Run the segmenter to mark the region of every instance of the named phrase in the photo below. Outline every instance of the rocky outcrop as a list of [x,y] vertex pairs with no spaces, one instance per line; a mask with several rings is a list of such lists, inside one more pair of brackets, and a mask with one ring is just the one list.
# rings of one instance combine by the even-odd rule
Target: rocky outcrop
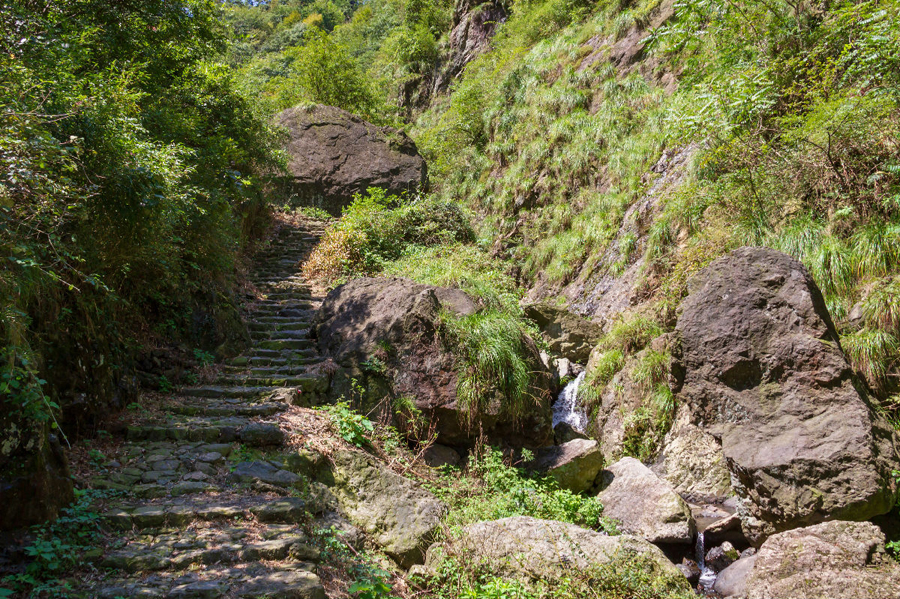
[[733,494],[730,474],[719,442],[715,437],[692,422],[690,409],[682,404],[677,410],[674,424],[664,439],[661,451],[653,466],[654,471],[671,483],[677,492],[683,495],[706,497],[725,497]]
[[719,441],[738,496],[744,527],[751,541],[758,545],[769,534],[829,519],[864,520],[891,510],[897,489],[890,472],[898,467],[896,438],[889,425],[871,409],[864,391],[856,384],[821,294],[806,269],[793,258],[769,249],[744,247],[718,259],[691,280],[676,329],[681,338],[683,387],[678,398],[690,408],[692,420]]
[[388,127],[378,127],[346,111],[328,106],[317,105],[310,107],[300,106],[282,111],[275,120],[288,131],[285,148],[288,156],[288,177],[281,180],[286,195],[299,204],[318,206],[337,216],[343,207],[349,204],[356,193],[363,193],[370,187],[382,188],[393,194],[416,191],[427,186],[427,168],[413,141],[401,131]]
[[534,459],[527,464],[529,468],[540,472],[554,479],[562,489],[567,489],[577,493],[585,492],[591,489],[594,485],[598,475],[603,467],[603,458],[599,445],[595,440],[581,439],[575,439],[562,444],[538,449],[534,453]]
[[425,550],[431,542],[442,517],[446,511],[446,507],[430,493],[422,489],[410,480],[387,469],[370,456],[360,451],[342,450],[331,456],[333,463],[333,480],[329,481],[331,489],[350,522],[370,535],[386,554],[406,568],[423,561]]
[[549,345],[550,350],[576,363],[582,364],[586,363],[594,346],[602,335],[602,330],[600,326],[561,307],[544,302],[525,306],[525,315],[536,323],[541,330],[543,336]]
[[[858,599],[896,597],[900,586],[900,566],[885,554],[884,535],[876,525],[866,522],[831,521],[809,527],[776,534],[767,539],[747,566],[752,566],[742,589],[738,586],[734,589],[750,599],[765,599],[774,597],[814,599],[819,598],[842,599]],[[741,559],[730,567],[733,568],[745,560]]]
[[623,458],[601,473],[601,491],[598,497],[604,506],[604,516],[616,520],[621,531],[641,537],[652,543],[672,543],[689,544],[693,542],[695,524],[689,507],[667,482],[660,479],[648,468],[635,458]]
[[687,580],[657,547],[639,538],[627,535],[611,536],[567,523],[517,516],[494,521],[481,522],[465,527],[459,538],[453,542],[433,545],[427,550],[426,567],[435,571],[447,555],[463,556],[472,571],[477,571],[481,566],[496,575],[513,578],[551,581],[570,574],[573,569],[586,570],[622,559],[632,560],[639,558],[645,560],[643,564],[662,584],[672,589],[687,589]]
[[454,78],[461,73],[464,67],[475,58],[489,49],[491,40],[497,27],[505,21],[508,15],[504,3],[495,1],[483,2],[479,0],[457,0],[454,10],[452,27],[449,38],[449,59],[447,64],[435,79],[434,92],[438,93],[446,89]]
[[332,382],[331,395],[351,397],[350,380],[361,381],[368,394],[365,412],[377,405],[387,405],[385,398],[410,398],[429,424],[435,427],[438,443],[454,446],[470,446],[481,430],[492,443],[539,448],[552,442],[551,376],[532,340],[523,338],[533,382],[528,395],[534,399],[533,407],[522,417],[507,412],[499,393],[481,413],[477,422],[470,423],[457,399],[457,356],[441,342],[438,324],[442,309],[458,316],[472,315],[479,307],[462,291],[417,284],[411,280],[396,278],[361,278],[340,286],[328,294],[317,316],[316,333],[320,350],[340,366]]

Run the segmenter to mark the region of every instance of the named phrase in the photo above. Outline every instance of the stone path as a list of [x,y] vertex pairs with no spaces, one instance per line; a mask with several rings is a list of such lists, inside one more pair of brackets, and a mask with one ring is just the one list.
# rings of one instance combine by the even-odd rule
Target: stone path
[[322,233],[321,225],[308,223],[282,228],[268,248],[258,254],[254,283],[264,296],[252,309],[249,326],[255,344],[249,351],[228,363],[213,384],[180,389],[158,414],[148,412],[128,429],[126,442],[114,455],[98,485],[125,490],[125,497],[103,516],[110,526],[122,531],[109,546],[95,552],[96,564],[113,575],[82,587],[83,596],[107,598],[156,597],[189,598],[250,597],[324,599],[324,589],[315,571],[319,552],[313,532],[316,517],[324,511],[306,479],[298,474],[303,465],[293,463],[285,420],[293,405],[314,405],[328,386],[327,375],[317,372],[318,357],[314,341],[309,337],[309,326],[321,300],[300,277],[298,264],[312,249]]

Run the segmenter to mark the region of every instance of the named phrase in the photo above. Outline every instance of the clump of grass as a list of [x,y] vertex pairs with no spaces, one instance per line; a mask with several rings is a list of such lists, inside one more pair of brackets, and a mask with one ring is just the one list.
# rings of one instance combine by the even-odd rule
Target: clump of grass
[[881,393],[885,393],[896,385],[896,381],[891,380],[890,374],[895,365],[900,361],[900,341],[893,335],[883,330],[865,328],[860,331],[841,337],[841,344],[852,366],[863,375],[871,387]]
[[869,327],[881,329],[896,334],[900,334],[900,277],[896,277],[886,282],[883,282],[876,286],[863,301],[862,310],[866,323]]
[[620,349],[610,349],[599,354],[592,362],[590,371],[585,377],[590,386],[596,388],[602,388],[620,371],[624,364],[625,360],[625,355]]
[[515,316],[495,310],[488,309],[468,316],[458,317],[445,312],[442,316],[441,323],[445,342],[455,353],[459,359],[457,396],[470,426],[490,408],[492,401],[499,398],[501,411],[516,420],[522,418],[541,399],[534,396],[531,388],[533,367],[529,358],[530,350],[523,330]]
[[610,329],[598,343],[597,348],[604,350],[617,349],[627,355],[635,353],[641,350],[654,338],[662,334],[664,330],[658,322],[646,316],[639,315],[631,318],[627,318],[616,321]]

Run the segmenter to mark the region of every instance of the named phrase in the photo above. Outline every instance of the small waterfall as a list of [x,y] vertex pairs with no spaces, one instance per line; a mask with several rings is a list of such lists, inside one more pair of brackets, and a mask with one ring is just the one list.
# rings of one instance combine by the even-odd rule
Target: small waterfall
[[585,413],[581,411],[578,405],[577,399],[579,388],[585,377],[585,372],[582,372],[562,390],[553,406],[553,424],[554,428],[558,423],[564,422],[580,433],[584,433],[587,425],[587,417]]
[[701,531],[698,534],[696,544],[696,560],[701,572],[698,585],[700,590],[704,591],[708,591],[712,590],[718,574],[711,568],[706,565],[705,558],[705,533]]

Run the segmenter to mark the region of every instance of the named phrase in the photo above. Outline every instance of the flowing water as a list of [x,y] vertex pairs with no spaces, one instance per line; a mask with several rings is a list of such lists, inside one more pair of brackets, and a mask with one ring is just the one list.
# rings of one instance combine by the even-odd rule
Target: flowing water
[[700,569],[701,573],[698,586],[700,591],[711,591],[716,581],[717,573],[711,568],[706,565],[705,558],[705,532],[699,532],[697,536],[696,547],[696,558],[697,564]]
[[586,374],[582,372],[562,390],[553,406],[553,424],[554,428],[558,424],[564,422],[580,433],[584,433],[587,425],[587,416],[579,407],[577,399],[579,388]]

